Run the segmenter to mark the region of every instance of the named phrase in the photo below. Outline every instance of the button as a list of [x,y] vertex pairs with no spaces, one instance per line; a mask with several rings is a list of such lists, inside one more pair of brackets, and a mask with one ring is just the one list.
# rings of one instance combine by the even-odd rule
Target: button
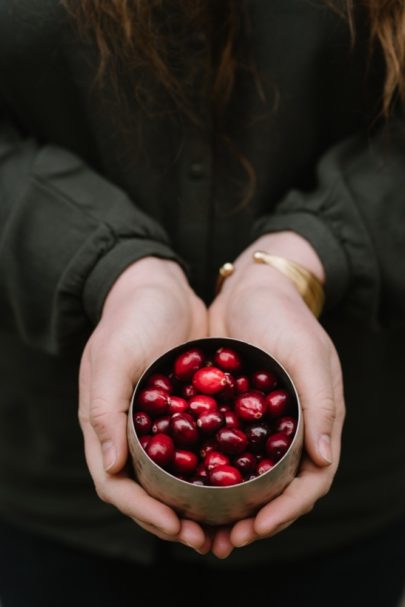
[[199,179],[205,176],[205,171],[203,163],[199,162],[192,162],[190,166],[189,172],[190,176],[194,179]]

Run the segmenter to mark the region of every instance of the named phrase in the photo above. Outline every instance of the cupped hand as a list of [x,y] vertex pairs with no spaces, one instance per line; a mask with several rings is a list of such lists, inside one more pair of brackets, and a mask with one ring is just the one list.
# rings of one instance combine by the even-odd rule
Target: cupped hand
[[134,263],[116,281],[106,299],[101,320],[87,343],[82,357],[79,381],[79,420],[84,436],[86,460],[98,494],[101,499],[112,504],[142,527],[162,539],[181,542],[201,552],[209,550],[210,542],[205,531],[197,523],[179,518],[173,510],[147,494],[143,488],[131,479],[125,470],[128,454],[126,433],[128,409],[135,383],[145,368],[157,357],[169,349],[185,341],[207,336],[207,313],[204,305],[191,290],[180,267],[175,262],[149,257]]
[[[209,311],[210,335],[238,338],[253,344],[274,355],[288,371],[296,385],[303,408],[305,455],[296,478],[289,484],[282,494],[261,508],[256,516],[239,521],[230,527],[218,529],[211,549],[217,557],[224,558],[230,554],[235,547],[241,547],[257,540],[267,538],[284,529],[301,516],[311,511],[317,501],[329,491],[339,462],[341,434],[344,418],[344,404],[341,371],[337,354],[330,339],[320,324],[305,305],[294,285],[276,269],[251,263],[252,248],[241,256],[234,275],[228,278]],[[283,242],[282,250],[285,257],[295,258],[293,253],[289,255]],[[271,250],[271,237],[266,247]]]

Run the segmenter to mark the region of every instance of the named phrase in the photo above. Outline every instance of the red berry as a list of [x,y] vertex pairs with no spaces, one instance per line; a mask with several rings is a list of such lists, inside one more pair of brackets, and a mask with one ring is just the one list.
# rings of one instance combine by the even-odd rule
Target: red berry
[[175,377],[182,381],[186,381],[190,380],[195,372],[203,365],[204,359],[204,355],[202,351],[198,349],[191,349],[184,352],[177,357],[174,363],[174,373]]
[[261,475],[268,471],[274,467],[276,462],[273,460],[269,458],[264,458],[259,461],[257,465],[256,472],[259,475]]
[[134,426],[136,431],[139,436],[147,434],[151,431],[152,425],[152,421],[149,415],[142,411],[138,411],[134,413]]
[[256,457],[252,453],[246,452],[237,457],[234,462],[238,469],[242,471],[245,475],[253,472],[256,470],[257,462]]
[[261,370],[256,372],[252,376],[252,384],[254,388],[261,391],[266,392],[273,389],[277,384],[277,378],[275,374],[269,371]]
[[241,361],[239,356],[234,350],[224,347],[220,347],[216,352],[214,357],[214,361],[215,365],[225,371],[235,372],[239,371],[241,365]]
[[146,452],[151,459],[157,464],[162,467],[167,467],[171,462],[174,456],[175,451],[173,441],[168,435],[164,434],[156,434],[150,438],[146,448]]
[[139,441],[143,449],[146,450],[148,444],[151,438],[151,435],[144,435],[139,437]]
[[250,426],[246,429],[246,435],[248,440],[249,448],[255,453],[259,453],[264,450],[264,446],[270,432],[268,426],[264,423],[257,423]]
[[224,427],[217,431],[216,437],[218,444],[221,450],[225,453],[233,455],[241,453],[246,450],[247,443],[247,439],[246,435],[241,429],[235,428]]
[[205,481],[209,480],[208,479],[208,471],[204,464],[199,464],[196,470],[195,478],[196,477]]
[[269,417],[272,418],[278,417],[284,414],[289,404],[289,395],[287,391],[281,389],[270,392],[265,398],[267,406],[267,412]]
[[217,443],[215,439],[210,439],[203,443],[203,444],[200,449],[199,453],[201,458],[204,459],[208,453],[209,453],[218,449],[218,447]]
[[195,477],[191,479],[190,478],[190,482],[194,485],[201,486],[205,486],[206,484],[205,480],[201,477]]
[[196,423],[199,429],[204,433],[209,434],[217,431],[219,428],[223,426],[225,422],[224,415],[218,411],[208,411],[210,412],[203,413],[199,416]]
[[229,486],[241,483],[243,480],[242,476],[238,469],[232,466],[228,465],[220,465],[210,471],[209,477],[211,485],[216,486]]
[[157,418],[153,424],[152,427],[152,433],[155,434],[161,433],[165,434],[169,434],[170,428],[170,416],[162,416],[164,417]]
[[280,432],[284,433],[288,437],[292,437],[295,433],[297,425],[297,421],[294,417],[286,416],[279,419],[275,427],[276,432]]
[[193,473],[196,469],[198,464],[198,459],[196,454],[190,451],[182,450],[176,450],[174,454],[173,465],[174,470],[180,474],[189,475]]
[[225,377],[225,386],[220,393],[221,400],[222,399],[226,401],[233,399],[235,395],[235,379],[230,373],[226,372],[224,373]]
[[188,405],[191,412],[197,416],[207,412],[212,411],[217,409],[217,404],[216,400],[212,397],[207,395],[197,394],[190,399]]
[[224,414],[225,418],[225,425],[228,427],[238,427],[240,426],[240,422],[238,417],[234,411],[228,410],[227,412],[226,410]]
[[216,467],[220,465],[224,465],[229,464],[230,460],[226,455],[220,452],[212,451],[205,456],[203,465],[205,469],[209,471]]
[[235,404],[235,411],[239,418],[245,421],[257,421],[263,418],[266,411],[266,406],[264,398],[260,392],[247,392],[237,397]]
[[192,382],[193,385],[196,390],[204,394],[216,394],[222,390],[223,390],[227,383],[224,372],[215,367],[203,367],[196,372],[193,377]]
[[170,394],[173,392],[173,385],[169,378],[165,375],[159,373],[155,373],[149,377],[147,384],[147,388],[158,388],[163,390]]
[[176,396],[170,396],[168,400],[168,411],[171,415],[175,413],[181,413],[185,412],[188,408],[188,404],[186,400],[180,397]]
[[168,406],[168,393],[158,388],[149,388],[140,392],[137,400],[137,404],[140,409],[146,412],[153,417],[164,415],[166,413]]
[[240,394],[248,391],[250,387],[250,385],[249,380],[247,376],[241,376],[235,379],[235,388],[236,392]]
[[170,424],[171,433],[176,444],[181,447],[186,447],[195,444],[198,440],[198,429],[192,416],[186,413],[177,413],[172,416]]
[[277,461],[285,454],[288,449],[290,445],[291,441],[283,432],[279,432],[274,434],[270,435],[266,442],[265,449],[267,455]]
[[186,399],[190,399],[195,396],[197,395],[197,391],[194,387],[193,385],[189,384],[182,387],[182,396]]

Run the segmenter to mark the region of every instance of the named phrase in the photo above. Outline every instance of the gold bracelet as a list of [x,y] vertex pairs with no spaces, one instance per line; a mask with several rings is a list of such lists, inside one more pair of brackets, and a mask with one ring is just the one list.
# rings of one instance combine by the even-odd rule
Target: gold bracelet
[[[323,308],[324,302],[324,292],[322,284],[315,275],[299,264],[290,260],[284,258],[269,254],[263,251],[257,251],[253,253],[253,261],[257,263],[269,265],[273,267],[290,279],[297,289],[306,304],[316,318],[319,318]],[[233,263],[227,262],[220,269],[217,283],[216,292],[219,292],[225,279],[233,273],[235,269]]]

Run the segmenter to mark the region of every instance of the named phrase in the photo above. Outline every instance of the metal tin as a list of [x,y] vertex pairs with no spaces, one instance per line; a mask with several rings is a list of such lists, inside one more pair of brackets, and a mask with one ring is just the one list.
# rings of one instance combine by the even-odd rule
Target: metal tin
[[[298,394],[292,380],[285,369],[274,357],[255,346],[241,341],[229,338],[205,338],[185,343],[171,350],[160,357],[143,373],[134,390],[128,417],[128,441],[134,469],[137,479],[150,495],[170,506],[183,517],[212,525],[228,524],[254,514],[261,506],[279,495],[295,476],[301,459],[303,443],[303,417]],[[137,394],[144,386],[149,376],[171,366],[177,356],[182,352],[192,347],[199,347],[205,352],[213,351],[222,346],[234,347],[253,369],[265,369],[275,372],[280,379],[280,384],[290,392],[297,410],[297,429],[293,440],[287,452],[271,470],[252,480],[228,487],[199,486],[177,478],[161,468],[150,459],[140,444],[133,423],[133,408]]]

